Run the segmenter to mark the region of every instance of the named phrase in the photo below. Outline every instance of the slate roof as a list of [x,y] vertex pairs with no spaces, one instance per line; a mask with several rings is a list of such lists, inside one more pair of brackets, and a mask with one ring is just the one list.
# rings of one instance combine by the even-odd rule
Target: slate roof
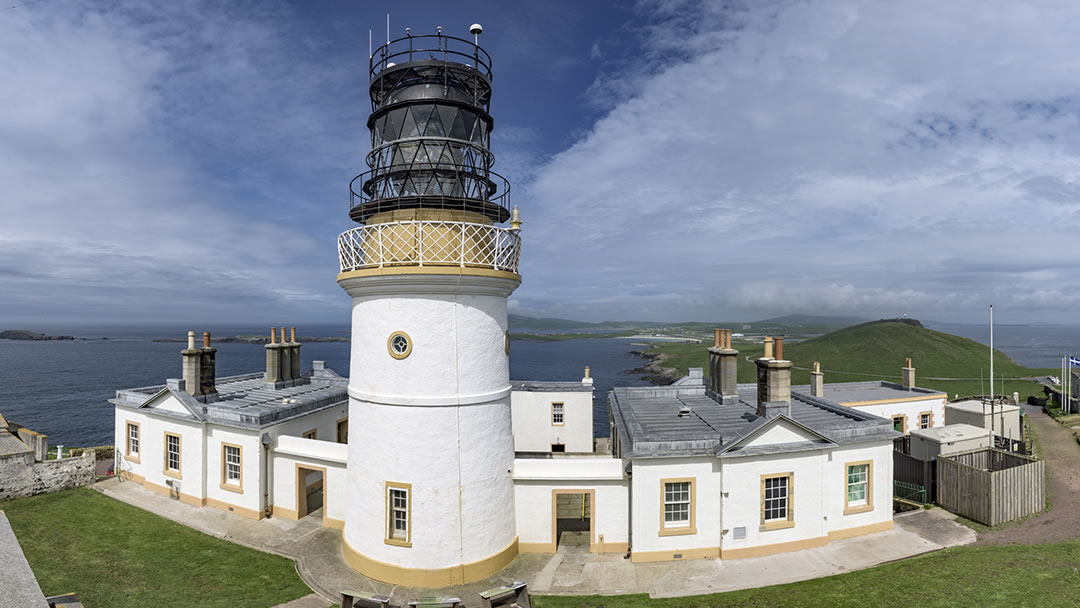
[[261,428],[342,403],[348,399],[347,390],[348,379],[325,367],[321,361],[315,361],[315,368],[294,385],[275,388],[265,382],[263,372],[220,378],[216,379],[217,399],[206,402],[187,393],[176,380],[169,380],[167,384],[119,390],[110,402],[121,407],[138,408],[165,392],[171,393],[188,411],[187,415],[156,409],[155,414],[201,422],[210,422],[252,429]]
[[41,591],[35,576],[26,560],[16,537],[4,513],[0,510],[0,606],[17,606],[21,608],[48,608],[49,605]]
[[[870,401],[912,398],[920,399],[935,396],[946,397],[947,395],[940,391],[920,387],[904,388],[901,384],[884,381],[866,381],[860,382],[827,383],[823,385],[823,396],[826,400],[838,403],[854,403]],[[793,391],[809,394],[809,385],[792,386]]]
[[594,389],[592,385],[586,385],[580,382],[542,381],[511,381],[512,391],[539,392],[590,392]]
[[[753,384],[737,385],[738,398],[728,398],[725,402],[705,389],[704,382],[655,387],[621,387],[608,392],[609,412],[615,422],[623,447],[623,457],[635,457],[721,454],[765,424],[769,420],[756,414],[757,386]],[[902,435],[892,429],[891,422],[864,412],[793,390],[789,418],[830,442],[840,444],[871,440],[890,440]],[[803,448],[807,446],[793,446],[785,449]]]

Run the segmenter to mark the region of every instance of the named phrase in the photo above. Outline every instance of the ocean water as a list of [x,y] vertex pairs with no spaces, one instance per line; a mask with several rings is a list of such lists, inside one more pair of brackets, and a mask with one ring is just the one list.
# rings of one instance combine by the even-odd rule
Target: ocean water
[[[1069,353],[1080,356],[1080,327],[1072,326],[1028,325],[1014,325],[994,324],[994,346],[1020,364],[1030,367],[1058,369],[1062,356]],[[925,323],[928,328],[963,337],[988,345],[989,341],[989,325],[936,323]]]
[[[186,336],[186,328],[34,328],[42,334],[96,338],[84,341],[0,341],[0,412],[9,420],[50,436],[50,445],[96,445],[113,443],[114,407],[106,401],[114,396],[117,389],[163,384],[166,378],[181,377],[181,343],[155,343],[150,340]],[[629,352],[641,348],[622,338],[545,342],[513,339],[511,343],[511,378],[517,380],[579,380],[586,365],[591,366],[595,389],[594,430],[600,436],[607,435],[606,392],[615,386],[646,384],[626,371],[644,363]],[[261,345],[216,343],[218,377],[261,371],[265,365],[265,350]],[[312,360],[325,360],[328,366],[343,375],[348,375],[350,346],[348,342],[306,343],[301,347],[303,369],[310,369]],[[297,332],[306,336],[348,336],[348,327],[300,327]],[[212,327],[213,335],[222,336],[263,333],[268,328]]]

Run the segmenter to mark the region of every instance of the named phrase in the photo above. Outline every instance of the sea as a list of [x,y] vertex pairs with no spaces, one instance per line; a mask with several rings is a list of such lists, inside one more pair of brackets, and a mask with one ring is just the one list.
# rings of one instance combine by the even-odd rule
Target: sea
[[[187,329],[171,327],[36,327],[32,330],[50,335],[70,335],[87,339],[71,341],[0,341],[0,412],[9,420],[50,436],[50,445],[82,446],[112,444],[114,408],[108,401],[118,389],[164,384],[167,378],[181,377],[181,343],[158,343],[155,338],[186,338]],[[606,393],[615,386],[644,386],[648,383],[629,371],[646,363],[632,352],[643,349],[641,338],[598,338],[557,341],[511,340],[511,378],[515,380],[579,380],[590,365],[595,388],[594,435],[607,437]],[[1080,327],[1025,325],[995,325],[995,347],[1025,366],[1057,369],[1061,357],[1069,351],[1080,355]],[[261,371],[265,364],[264,348],[256,344],[216,343],[218,377]],[[348,375],[350,344],[346,342],[307,342],[302,348],[303,369],[310,369],[312,360],[323,360],[338,373]],[[928,327],[988,344],[990,331],[986,325],[927,323]],[[349,336],[347,326],[300,327],[298,333],[305,336]],[[242,327],[203,327],[217,336],[261,334],[268,328]]]
[[[86,340],[62,341],[22,341],[0,340],[0,414],[11,421],[49,436],[50,445],[85,446],[113,444],[114,407],[108,403],[118,389],[165,384],[165,379],[182,377],[180,351],[187,344],[153,342],[160,338],[186,338],[187,329],[162,327],[33,327],[33,331],[50,335],[71,335]],[[634,386],[648,383],[627,371],[642,366],[645,361],[631,353],[642,348],[640,339],[584,339],[559,341],[511,340],[511,379],[516,380],[580,380],[586,366],[590,366],[595,388],[594,433],[598,436],[609,435],[606,411],[606,393],[615,386]],[[265,349],[259,344],[215,343],[218,377],[261,371],[265,366]],[[322,360],[340,375],[349,375],[349,342],[307,342],[301,348],[303,370],[310,370],[313,360]],[[348,326],[298,327],[298,335],[318,337],[350,335]],[[268,327],[199,327],[217,336],[264,334]]]

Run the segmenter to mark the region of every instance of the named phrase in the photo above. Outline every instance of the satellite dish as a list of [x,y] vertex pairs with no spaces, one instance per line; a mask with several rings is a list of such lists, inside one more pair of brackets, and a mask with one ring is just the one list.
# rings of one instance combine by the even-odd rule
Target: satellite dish
[[469,32],[475,36],[479,35],[484,31],[481,25],[477,23],[473,23],[469,28]]

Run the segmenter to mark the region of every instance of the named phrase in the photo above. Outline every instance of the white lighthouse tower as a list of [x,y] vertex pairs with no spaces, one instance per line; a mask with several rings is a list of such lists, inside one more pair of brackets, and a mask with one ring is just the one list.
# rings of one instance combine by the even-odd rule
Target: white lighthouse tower
[[[339,236],[340,284],[352,298],[348,484],[343,553],[351,567],[377,580],[411,586],[440,587],[483,579],[505,566],[518,554],[511,469],[514,455],[511,427],[507,298],[519,284],[520,221],[508,206],[509,184],[491,170],[490,134],[491,62],[487,53],[472,41],[440,34],[404,37],[377,49],[370,62],[372,152],[366,157],[369,170],[352,180],[350,217],[360,225]],[[477,37],[479,24],[469,30]]]

